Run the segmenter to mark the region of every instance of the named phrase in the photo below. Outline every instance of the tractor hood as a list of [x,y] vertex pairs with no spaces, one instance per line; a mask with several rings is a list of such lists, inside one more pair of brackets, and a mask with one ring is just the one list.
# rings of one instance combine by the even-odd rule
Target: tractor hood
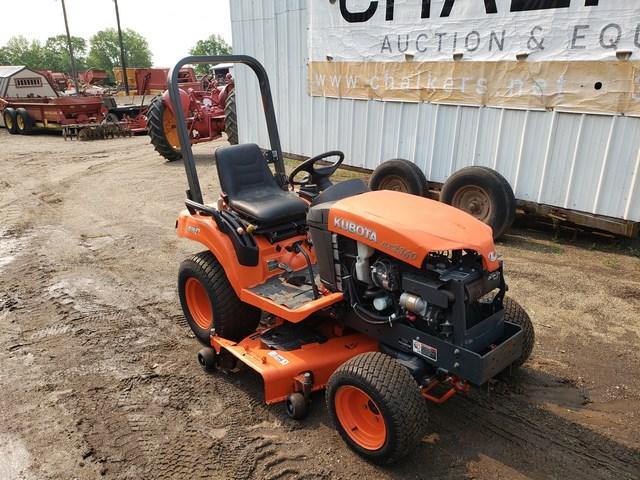
[[440,202],[404,193],[384,190],[365,193],[340,200],[331,206],[329,213],[329,230],[361,242],[418,268],[422,267],[425,258],[429,252],[465,249],[475,251],[482,255],[485,268],[490,271],[498,270],[499,266],[493,241],[491,228],[465,212]]

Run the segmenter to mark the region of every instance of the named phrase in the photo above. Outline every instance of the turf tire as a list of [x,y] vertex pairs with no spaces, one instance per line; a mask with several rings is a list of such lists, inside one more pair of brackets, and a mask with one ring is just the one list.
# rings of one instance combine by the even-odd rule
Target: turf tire
[[168,161],[174,161],[179,160],[183,157],[180,151],[174,149],[167,139],[164,130],[163,117],[166,106],[162,100],[162,97],[158,96],[153,99],[149,106],[147,113],[147,128],[151,143],[159,154]]
[[391,190],[401,191],[419,196],[425,196],[427,193],[427,180],[423,172],[416,164],[404,159],[393,159],[384,162],[377,167],[372,174],[369,183],[370,190],[382,190],[386,189]]
[[[426,401],[421,395],[417,383],[407,369],[389,356],[378,352],[370,352],[358,355],[347,361],[336,370],[330,378],[325,393],[330,416],[340,435],[350,448],[366,459],[377,464],[390,464],[400,459],[418,445],[426,430],[428,417]],[[385,420],[386,436],[384,445],[375,451],[365,449],[355,442],[346,432],[339,420],[336,412],[335,395],[341,386],[353,386],[365,392],[373,401]]]
[[224,109],[225,113],[225,133],[226,133],[228,142],[232,145],[237,145],[239,141],[238,125],[236,103],[235,89],[229,93],[226,100]]
[[488,195],[492,210],[491,214],[484,222],[493,228],[493,238],[496,239],[503,235],[512,224],[515,218],[516,208],[516,200],[512,188],[506,179],[499,173],[487,167],[477,166],[469,166],[461,169],[452,174],[444,184],[440,196],[440,200],[445,203],[459,208],[462,207],[454,204],[456,194],[465,187],[471,186],[480,188]]
[[16,110],[10,107],[3,109],[3,120],[9,134],[18,134],[17,127],[17,123],[16,121],[17,117]]
[[[26,109],[22,108],[18,108],[16,111],[16,127],[17,133],[24,135],[29,135],[33,133],[33,121]],[[20,123],[22,123],[23,127],[20,127]]]
[[[178,282],[178,290],[181,304],[186,320],[199,341],[205,345],[210,346],[210,338],[211,328],[214,328],[217,335],[230,340],[239,341],[257,329],[260,318],[260,310],[240,300],[231,286],[221,264],[210,251],[203,251],[182,262],[179,269]],[[187,302],[185,291],[185,284],[190,277],[195,277],[205,289],[213,312],[213,323],[207,328],[200,327],[191,314]]]
[[535,339],[535,334],[532,322],[529,316],[522,306],[514,300],[508,297],[504,299],[505,320],[515,324],[521,327],[523,331],[523,349],[520,358],[513,363],[511,367],[518,368],[524,364],[529,358],[533,350]]

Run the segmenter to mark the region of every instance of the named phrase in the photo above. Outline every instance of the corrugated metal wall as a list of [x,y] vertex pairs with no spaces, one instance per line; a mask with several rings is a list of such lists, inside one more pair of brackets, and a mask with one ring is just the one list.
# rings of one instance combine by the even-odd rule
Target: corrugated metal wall
[[[234,53],[253,55],[264,63],[270,76],[284,151],[307,156],[338,148],[345,152],[347,164],[373,169],[383,161],[395,157],[412,160],[422,168],[429,180],[442,182],[454,171],[468,165],[485,165],[500,171],[510,182],[518,199],[640,222],[640,118],[463,106],[354,100],[312,97],[307,94],[308,21],[307,0],[232,0],[231,7]],[[251,72],[240,66],[236,71],[238,94],[240,140],[256,142],[266,147],[268,143],[256,82]]]

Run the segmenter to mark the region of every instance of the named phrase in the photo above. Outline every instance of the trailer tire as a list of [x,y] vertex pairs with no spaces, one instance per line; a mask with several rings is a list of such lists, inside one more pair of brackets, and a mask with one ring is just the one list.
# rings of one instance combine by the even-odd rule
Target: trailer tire
[[170,123],[170,116],[172,113],[166,106],[161,97],[158,96],[152,100],[149,106],[147,114],[147,128],[151,143],[159,154],[168,161],[175,161],[182,158],[181,150],[178,142],[177,146],[172,144],[168,139],[165,123]]
[[24,135],[29,135],[33,133],[33,121],[27,111],[23,108],[17,108],[16,111],[16,127],[17,133]]
[[427,193],[427,180],[421,169],[414,163],[404,159],[392,159],[384,162],[375,169],[369,181],[369,188],[372,190],[390,190],[402,192],[424,197]]
[[520,368],[529,358],[533,350],[535,342],[535,334],[532,322],[528,314],[520,304],[511,298],[508,297],[504,299],[505,321],[513,323],[521,327],[523,332],[523,348],[521,356],[510,366],[513,368]]
[[329,379],[326,390],[326,400],[330,416],[340,435],[350,448],[366,459],[377,464],[390,464],[409,453],[420,441],[426,431],[428,413],[425,399],[421,396],[417,383],[407,369],[390,356],[379,352],[368,352],[353,357],[338,368]]
[[239,142],[238,123],[237,116],[235,89],[229,93],[226,100],[224,109],[225,113],[225,133],[226,133],[228,142],[232,145],[237,145]]
[[516,208],[516,200],[512,189],[509,183],[501,174],[490,168],[479,166],[470,166],[457,171],[450,176],[443,185],[440,197],[442,202],[453,206],[468,213],[491,227],[493,231],[493,238],[496,239],[503,235],[512,224],[515,218]]
[[10,134],[17,134],[16,114],[16,110],[10,107],[4,109],[3,114],[3,119],[5,126]]
[[187,322],[200,342],[209,347],[211,330],[215,329],[215,334],[233,341],[238,341],[255,331],[259,323],[261,314],[260,310],[240,300],[231,286],[222,266],[213,254],[209,251],[203,251],[183,261],[180,265],[178,279],[178,291],[182,308]]

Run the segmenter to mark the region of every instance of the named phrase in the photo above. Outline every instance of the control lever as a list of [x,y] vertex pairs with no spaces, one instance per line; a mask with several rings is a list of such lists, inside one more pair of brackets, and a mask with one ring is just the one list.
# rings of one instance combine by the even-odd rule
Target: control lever
[[309,276],[311,285],[313,290],[314,299],[320,298],[320,293],[317,285],[315,282],[314,274],[312,264],[309,256],[307,252],[301,246],[301,241],[296,241],[291,246],[285,247],[288,251],[292,251],[297,254],[299,253],[303,255],[306,261]]

